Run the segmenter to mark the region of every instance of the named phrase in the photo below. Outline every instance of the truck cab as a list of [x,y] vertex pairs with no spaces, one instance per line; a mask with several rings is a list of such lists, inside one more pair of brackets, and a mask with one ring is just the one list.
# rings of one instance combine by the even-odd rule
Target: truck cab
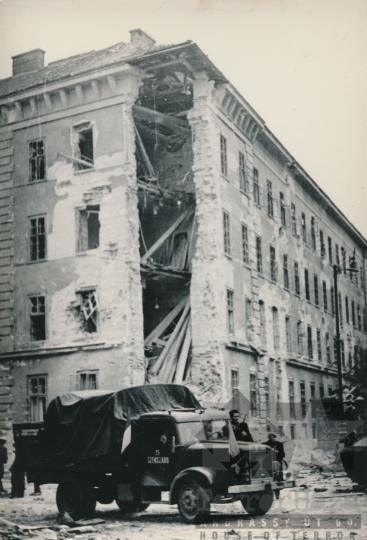
[[[271,508],[274,497],[274,491],[295,486],[292,480],[281,480],[280,465],[274,459],[275,453],[272,449],[264,445],[247,442],[234,442],[234,438],[230,438],[231,429],[229,416],[226,411],[212,410],[201,411],[189,410],[173,410],[169,411],[148,413],[141,416],[133,432],[133,439],[127,455],[125,477],[129,482],[119,484],[117,502],[121,509],[135,499],[138,507],[162,501],[162,493],[168,491],[170,504],[178,504],[179,511],[186,522],[195,522],[210,511],[210,503],[223,504],[240,500],[248,514],[264,514]],[[234,446],[238,453],[234,456]]]

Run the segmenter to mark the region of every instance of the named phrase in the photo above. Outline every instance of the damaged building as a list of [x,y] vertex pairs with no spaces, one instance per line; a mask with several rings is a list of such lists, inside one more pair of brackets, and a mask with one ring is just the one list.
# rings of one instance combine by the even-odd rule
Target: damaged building
[[[307,416],[309,399],[330,394],[337,386],[335,355],[335,302],[341,315],[341,353],[345,380],[352,382],[366,352],[366,291],[365,274],[366,240],[286,150],[254,110],[194,42],[160,47],[142,30],[132,30],[130,42],[45,64],[43,51],[38,49],[13,57],[13,76],[0,81],[0,276],[1,300],[0,427],[5,433],[13,422],[42,420],[47,403],[58,394],[78,389],[114,389],[157,381],[189,384],[202,401],[231,402],[243,408],[239,394],[248,400],[247,420],[252,424],[270,421],[294,439],[317,437],[316,426]],[[341,268],[337,298],[333,286],[333,267],[337,263]],[[359,273],[348,273],[349,259],[354,253]]]

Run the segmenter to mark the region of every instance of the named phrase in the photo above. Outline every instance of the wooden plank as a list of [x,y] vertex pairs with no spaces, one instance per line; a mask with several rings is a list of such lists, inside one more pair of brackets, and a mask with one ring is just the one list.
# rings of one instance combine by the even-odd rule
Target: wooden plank
[[158,359],[152,370],[152,375],[156,375],[162,366],[165,359],[168,355],[180,331],[189,311],[190,307],[190,301],[188,297],[186,303],[186,304],[182,314],[176,326],[169,339],[165,348]]
[[145,340],[144,343],[145,346],[150,346],[153,340],[154,339],[159,337],[173,321],[179,313],[183,310],[185,305],[187,301],[187,297],[184,297],[179,303],[158,325],[148,336]]
[[148,173],[152,178],[156,178],[156,176],[155,172],[145,148],[141,138],[138,130],[136,126],[134,124],[134,129],[136,137],[138,149],[141,155],[144,162],[144,164]]
[[174,380],[175,383],[182,384],[184,374],[187,361],[187,359],[191,344],[191,318],[190,316],[185,337],[178,361],[175,375]]
[[188,326],[190,319],[189,313],[173,347],[172,348],[169,360],[166,364],[164,372],[165,374],[163,380],[168,383],[171,383],[177,367],[178,358],[178,354],[186,335]]
[[140,106],[135,105],[133,108],[133,115],[137,117],[138,119],[147,121],[162,125],[174,131],[181,133],[185,135],[189,135],[190,131],[189,127],[183,127],[183,122],[174,117],[172,117],[166,114]]
[[182,213],[176,221],[171,226],[148,250],[141,259],[141,262],[146,262],[149,257],[164,243],[167,239],[177,228],[187,217],[193,213],[193,208],[190,207]]

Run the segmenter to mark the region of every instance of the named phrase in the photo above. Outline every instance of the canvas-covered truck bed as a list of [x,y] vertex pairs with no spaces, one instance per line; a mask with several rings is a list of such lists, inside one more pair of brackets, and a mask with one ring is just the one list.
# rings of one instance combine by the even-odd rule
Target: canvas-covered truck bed
[[29,482],[33,482],[36,476],[38,483],[58,483],[66,471],[77,470],[84,474],[89,472],[116,473],[121,465],[121,454],[124,435],[128,439],[134,425],[142,414],[159,410],[164,411],[179,409],[202,409],[200,404],[186,387],[173,384],[158,384],[128,388],[117,391],[77,391],[64,394],[51,401],[48,407],[43,424],[27,423],[13,425],[15,447],[18,465],[27,473]]

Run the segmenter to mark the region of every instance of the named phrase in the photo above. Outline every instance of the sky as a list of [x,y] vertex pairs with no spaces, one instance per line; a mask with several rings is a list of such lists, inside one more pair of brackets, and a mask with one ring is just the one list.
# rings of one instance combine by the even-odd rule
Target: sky
[[319,185],[363,235],[367,236],[367,0],[0,0],[0,79],[11,76],[12,56],[37,48],[44,49],[46,64],[55,60],[129,41],[129,30],[140,28],[156,40],[157,44],[173,44],[193,40],[224,74],[264,120],[269,128],[306,171]]

